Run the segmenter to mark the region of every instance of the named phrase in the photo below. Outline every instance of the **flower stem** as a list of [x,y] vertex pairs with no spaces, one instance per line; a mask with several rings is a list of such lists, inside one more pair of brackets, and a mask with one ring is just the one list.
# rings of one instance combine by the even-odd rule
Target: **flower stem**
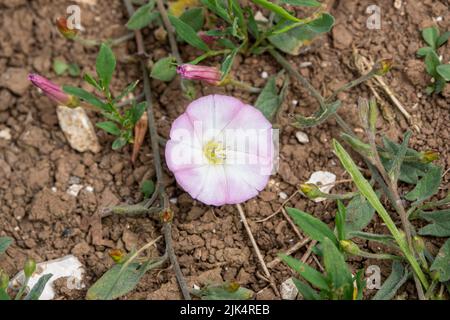
[[229,79],[229,80],[225,82],[225,84],[229,84],[247,91],[253,93],[257,93],[261,92],[262,89],[260,88],[254,87],[246,83],[233,79]]

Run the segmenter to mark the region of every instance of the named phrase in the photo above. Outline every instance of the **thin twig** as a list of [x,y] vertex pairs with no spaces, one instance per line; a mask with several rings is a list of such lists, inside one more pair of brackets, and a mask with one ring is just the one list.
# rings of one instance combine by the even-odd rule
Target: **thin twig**
[[[159,196],[162,204],[162,210],[169,210],[169,204],[168,197],[165,191],[164,185],[162,183],[162,178],[163,172],[161,162],[161,157],[159,149],[160,142],[153,110],[153,108],[149,76],[145,62],[142,59],[141,63],[141,67],[144,80],[144,92],[147,103],[148,122],[153,156],[153,160],[156,174],[157,188],[155,191]],[[166,251],[174,268],[175,274],[182,293],[185,300],[191,300],[191,296],[174,251],[172,242],[171,225],[171,219],[168,221],[163,221],[163,232],[166,244]],[[138,51],[138,55],[145,57],[147,56],[143,42],[143,38],[140,30],[136,30],[135,35]],[[134,12],[134,8],[129,0],[123,0],[129,14],[130,18]]]
[[[284,252],[284,254],[288,256],[291,255],[303,247],[309,242],[310,242],[310,238],[304,238],[293,246]],[[267,267],[271,269],[275,267],[277,264],[281,262],[281,258],[277,257],[276,258],[267,264]]]
[[304,238],[293,221],[292,220],[284,208],[281,209],[283,215],[288,222],[292,228],[293,230],[299,238],[301,241]]
[[169,42],[173,56],[174,56],[178,64],[182,64],[182,61],[177,44],[174,32],[174,29],[168,17],[167,11],[162,0],[156,0],[156,3],[162,19],[164,25],[168,35]]
[[271,286],[274,291],[278,296],[280,295],[278,290],[268,269],[263,257],[255,240],[249,225],[242,207],[239,203],[236,206],[238,210],[242,223],[243,223],[251,242],[257,257],[265,274],[265,275],[270,281]]
[[264,222],[270,219],[279,213],[282,209],[293,197],[299,193],[299,191],[297,190],[290,196],[284,201],[276,211],[267,217],[263,219],[259,220],[255,220],[254,222],[259,223]]

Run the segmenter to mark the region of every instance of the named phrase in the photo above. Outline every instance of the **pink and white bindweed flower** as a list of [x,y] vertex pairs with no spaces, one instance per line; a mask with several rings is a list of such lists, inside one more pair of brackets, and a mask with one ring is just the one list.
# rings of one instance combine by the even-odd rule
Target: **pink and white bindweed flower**
[[177,67],[177,72],[182,78],[192,80],[199,80],[204,81],[212,85],[219,85],[221,81],[222,73],[218,68],[214,67],[198,65],[188,64],[182,64]]
[[61,87],[47,79],[39,75],[35,74],[29,74],[28,79],[35,86],[42,90],[42,92],[52,100],[60,104],[70,107],[75,107],[78,103],[76,98],[62,91]]
[[274,151],[273,132],[271,124],[258,109],[252,106],[248,105],[233,97],[221,95],[210,95],[198,99],[189,104],[186,111],[173,122],[170,134],[170,139],[167,143],[165,151],[166,162],[169,168],[174,174],[178,184],[194,198],[206,204],[218,206],[226,204],[234,204],[243,202],[255,196],[266,186],[274,164]]

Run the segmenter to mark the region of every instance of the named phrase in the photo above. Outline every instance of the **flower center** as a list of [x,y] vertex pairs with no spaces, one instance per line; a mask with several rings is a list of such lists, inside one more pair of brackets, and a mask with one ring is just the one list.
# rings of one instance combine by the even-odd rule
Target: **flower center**
[[212,140],[205,144],[203,148],[203,152],[209,163],[214,165],[223,164],[224,161],[226,157],[225,149],[222,143]]

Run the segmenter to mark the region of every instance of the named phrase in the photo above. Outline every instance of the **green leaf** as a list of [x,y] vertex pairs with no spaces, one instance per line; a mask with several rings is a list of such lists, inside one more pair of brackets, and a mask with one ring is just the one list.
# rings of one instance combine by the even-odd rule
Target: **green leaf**
[[298,290],[299,292],[302,296],[304,300],[320,300],[320,297],[314,289],[313,289],[307,284],[295,278],[292,278],[293,282]]
[[296,22],[301,22],[302,20],[297,18],[280,6],[269,1],[265,0],[252,0],[255,4],[259,5],[275,13],[284,19]]
[[140,190],[143,194],[145,199],[146,198],[150,198],[150,196],[154,193],[155,189],[155,185],[153,181],[151,180],[144,180],[140,188]]
[[335,219],[335,226],[337,231],[338,239],[339,240],[345,240],[346,238],[345,222],[346,220],[346,209],[342,202],[339,199],[337,202],[338,208]]
[[325,121],[331,116],[335,114],[341,105],[341,101],[338,100],[327,106],[326,110],[319,110],[315,112],[312,116],[306,117],[299,115],[295,116],[296,121],[293,125],[300,128],[307,128],[316,126],[321,124]]
[[87,73],[86,73],[83,78],[84,80],[85,81],[95,88],[100,91],[102,91],[102,89],[100,85],[98,83],[93,77],[93,76]]
[[436,48],[437,40],[439,36],[439,31],[436,27],[432,26],[434,27],[429,27],[422,30],[422,35],[424,39],[427,43],[430,46],[435,49]]
[[439,38],[438,38],[436,43],[437,47],[437,48],[441,46],[447,42],[450,36],[450,31],[448,31],[439,36]]
[[313,7],[317,7],[321,5],[321,3],[315,0],[281,0],[282,3],[284,3],[295,6],[302,6]]
[[210,11],[214,13],[225,21],[231,24],[231,22],[230,18],[226,9],[223,5],[223,1],[211,0],[201,0],[201,3],[207,7]]
[[353,282],[352,275],[346,263],[343,255],[338,249],[334,243],[328,238],[324,238],[323,242],[321,243],[323,247],[323,255],[324,267],[327,273],[328,279],[332,287],[332,291],[336,296],[336,298],[341,299],[351,300],[353,296]]
[[436,71],[440,76],[444,78],[445,81],[450,81],[450,64],[442,64],[436,67]]
[[425,64],[426,70],[431,76],[436,77],[438,76],[436,69],[441,63],[435,51],[434,50],[429,52],[428,52],[426,56],[425,57]]
[[47,283],[53,275],[54,274],[46,274],[42,276],[41,276],[37,282],[26,296],[25,296],[24,300],[38,300],[42,293]]
[[400,146],[397,153],[394,156],[392,162],[392,166],[388,172],[389,177],[394,181],[398,181],[399,175],[400,177],[401,168],[404,158],[408,149],[408,145],[411,134],[411,131],[408,130],[404,135],[402,144]]
[[288,21],[280,24],[280,25],[277,29],[275,34],[269,37],[269,41],[280,50],[291,55],[299,55],[303,46],[311,41],[315,37],[322,33],[329,32],[334,24],[334,17],[327,13],[323,13],[320,17],[306,24],[301,25]]
[[7,293],[4,289],[0,288],[0,301],[4,301],[11,300],[11,299]]
[[146,110],[147,106],[147,102],[145,101],[143,101],[139,103],[132,108],[132,115],[131,120],[133,124],[133,126],[139,121],[143,114]]
[[13,242],[13,239],[9,237],[0,237],[0,254],[3,254],[7,249]]
[[175,76],[176,74],[176,61],[174,57],[166,57],[157,61],[152,68],[150,76],[155,79],[162,80],[160,81],[168,82],[172,80]]
[[106,104],[103,102],[98,98],[92,94],[81,88],[80,88],[64,85],[63,87],[63,91],[67,93],[75,96],[85,101],[90,104],[103,110],[109,110]]
[[352,231],[347,233],[347,238],[354,238],[354,237],[370,241],[378,242],[391,247],[398,248],[398,247],[395,242],[395,240],[391,235],[377,234],[359,231]]
[[121,264],[116,264],[91,286],[88,291],[86,297],[87,300],[106,300],[115,299],[124,295],[134,289],[151,265],[149,261],[148,261],[143,264],[137,263],[131,263],[121,272],[123,265]]
[[326,277],[324,276],[318,271],[306,264],[290,256],[283,254],[279,254],[279,256],[283,262],[285,262],[289,267],[295,271],[316,288],[324,290],[328,290],[329,288]]
[[420,202],[425,200],[437,193],[441,182],[442,177],[442,168],[437,166],[433,166],[426,174],[423,178],[419,180],[415,188],[411,191],[405,195],[405,198],[410,201],[415,201]]
[[[416,151],[408,147],[405,157],[412,159],[418,159],[416,160],[407,161],[404,159],[401,166],[399,180],[411,184],[417,184],[420,177],[425,176],[428,171],[435,166],[431,163],[423,163],[420,161],[421,155]],[[400,150],[400,145],[392,141],[386,137],[383,137],[383,142],[384,146],[381,151],[382,151],[381,156],[383,164],[387,171],[391,170],[393,163],[392,159],[396,157],[395,156]]]
[[268,80],[265,86],[259,95],[255,103],[255,107],[260,110],[269,121],[272,121],[280,106],[284,99],[285,94],[288,83],[288,78],[286,78],[283,88],[279,94],[276,84],[276,77],[272,75]]
[[394,261],[392,265],[392,270],[390,275],[385,281],[380,289],[374,296],[371,300],[391,300],[395,295],[400,288],[408,279],[410,274],[403,266],[400,262]]
[[239,50],[239,48],[235,48],[225,57],[223,62],[222,63],[220,71],[221,71],[222,76],[221,78],[222,80],[226,78],[230,72],[235,58]]
[[68,71],[70,76],[74,77],[78,77],[79,76],[81,71],[80,70],[79,66],[75,63],[70,63],[68,66]]
[[253,35],[254,38],[258,39],[260,35],[260,33],[258,25],[254,17],[253,10],[252,12],[251,8],[245,8],[246,11],[248,19],[247,24],[248,22],[248,28],[249,32]]
[[195,7],[187,10],[183,12],[183,14],[178,18],[182,21],[189,25],[193,30],[197,31],[197,32],[201,30],[204,24],[204,21],[203,8]]
[[134,91],[136,87],[139,82],[139,80],[137,80],[127,86],[121,93],[119,96],[118,96],[113,100],[115,104],[121,100],[130,93]]
[[104,122],[100,122],[96,123],[96,126],[101,129],[112,135],[119,136],[121,133],[121,131],[114,122],[108,121]]
[[116,66],[116,60],[113,52],[109,46],[103,43],[100,48],[99,54],[97,55],[96,62],[96,71],[98,76],[101,81],[102,88],[106,90],[108,89]]
[[450,280],[450,239],[448,239],[440,249],[431,267],[430,268],[431,271],[437,271],[439,275],[439,281],[441,282],[445,282]]
[[131,30],[138,30],[147,26],[156,18],[157,14],[156,12],[152,12],[153,9],[155,5],[155,1],[153,0],[148,3],[142,6],[137,10],[134,13],[130,18],[126,24],[126,27]]
[[209,51],[209,49],[206,43],[199,37],[194,29],[189,25],[178,18],[172,15],[169,15],[169,18],[177,33],[182,39],[192,46],[204,51]]
[[123,147],[127,144],[127,140],[123,137],[117,137],[119,138],[115,139],[112,145],[112,149],[115,150],[121,149]]
[[53,68],[54,72],[58,75],[62,75],[67,71],[68,67],[69,67],[67,63],[61,60],[57,59],[56,58],[53,62]]
[[329,238],[337,247],[338,243],[336,236],[334,234],[325,223],[309,214],[295,208],[285,208],[294,221],[302,230],[305,233],[311,238],[320,242],[323,242],[325,238]]
[[365,197],[361,195],[357,195],[350,201],[346,209],[345,228],[346,233],[346,237],[348,237],[350,233],[363,230],[371,221],[375,212],[373,208],[368,202]]
[[363,291],[366,286],[366,280],[364,277],[364,269],[362,269],[358,271],[353,280],[357,283],[356,284],[357,295],[355,300],[362,300],[363,298]]
[[423,219],[431,223],[420,229],[418,233],[422,235],[441,237],[445,237],[450,236],[450,209],[445,209],[447,210],[442,210],[430,212],[419,212],[419,218]]
[[434,50],[434,49],[430,47],[423,47],[418,49],[416,54],[421,57],[427,56],[426,55],[430,52]]
[[234,282],[225,282],[221,284],[210,284],[199,290],[193,290],[192,294],[199,297],[203,300],[247,300],[251,299],[254,295],[253,291],[242,287],[238,284]]

